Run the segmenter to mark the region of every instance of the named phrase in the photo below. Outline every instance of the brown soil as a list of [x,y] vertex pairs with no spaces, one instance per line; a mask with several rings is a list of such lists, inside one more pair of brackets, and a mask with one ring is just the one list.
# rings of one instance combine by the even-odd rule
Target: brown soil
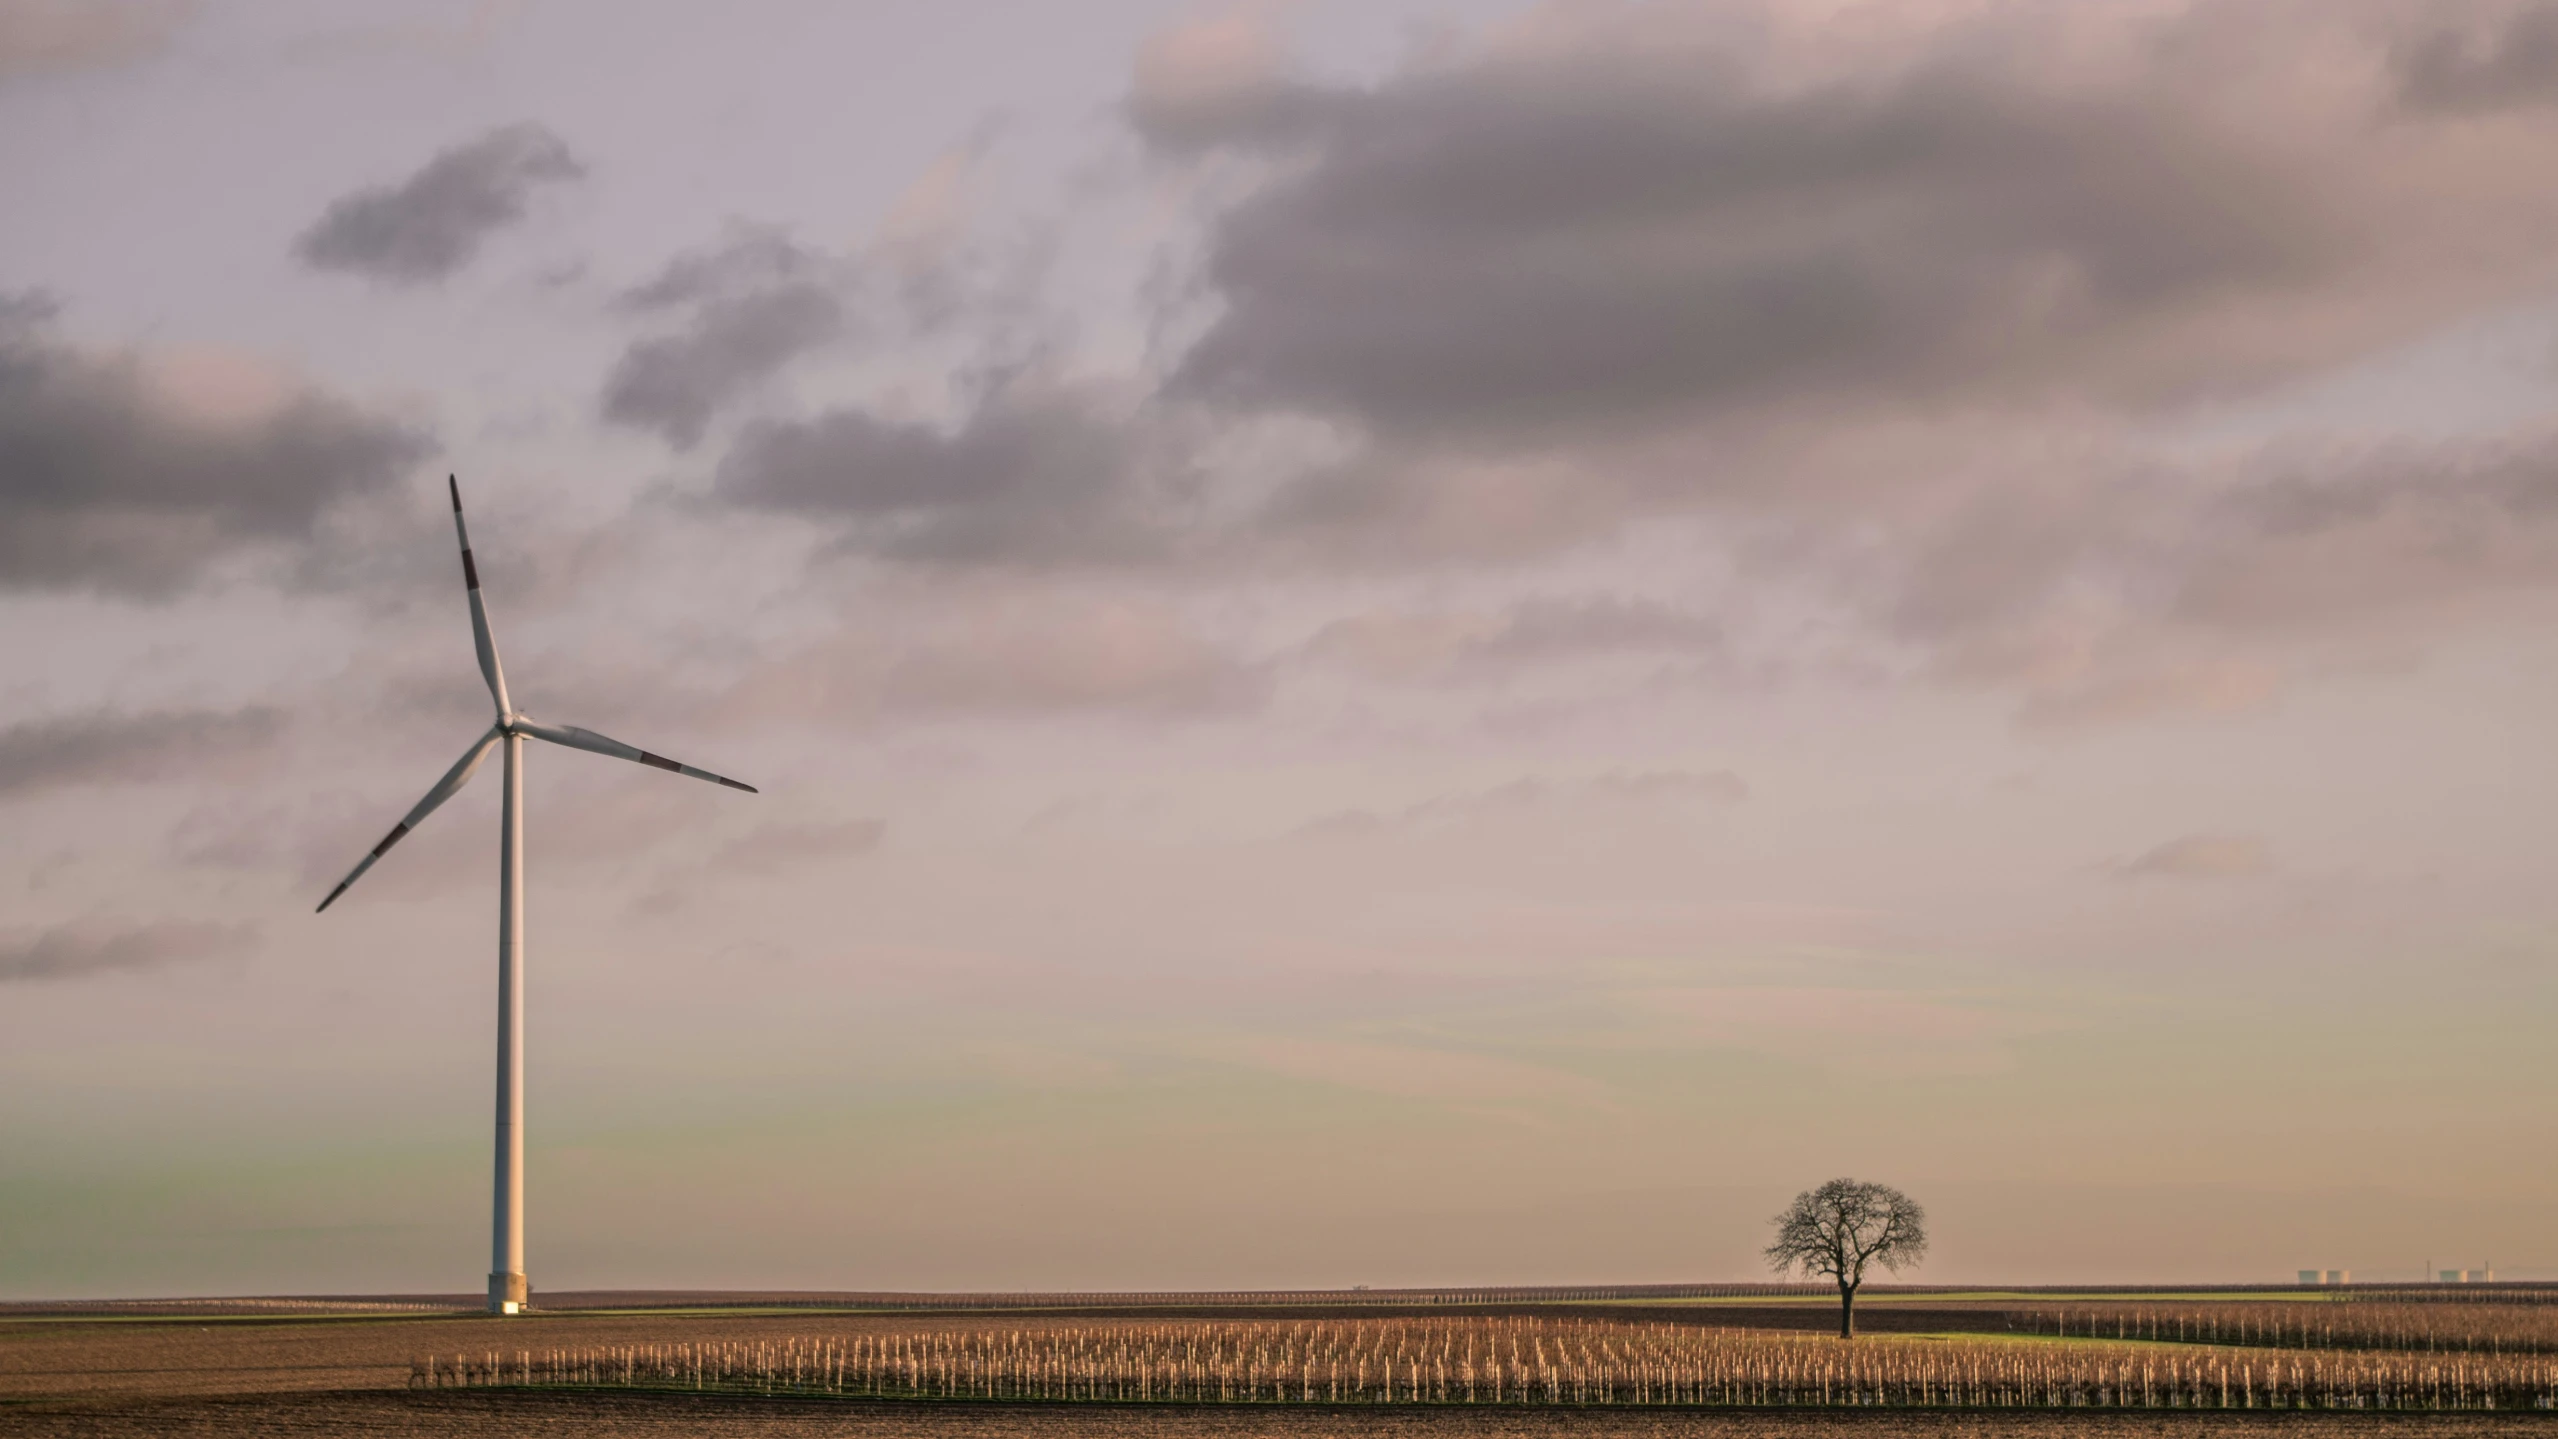
[[978,1314],[867,1316],[829,1315],[633,1315],[549,1312],[503,1319],[474,1314],[421,1318],[207,1319],[203,1320],[59,1319],[0,1323],[0,1402],[41,1397],[160,1397],[407,1388],[412,1359],[565,1346],[746,1341],[872,1329],[956,1329],[989,1324],[1029,1325],[1040,1320]]
[[2349,1439],[2517,1439],[2549,1432],[2549,1421],[2518,1415],[2399,1416],[2064,1413],[2017,1414],[1720,1412],[1249,1409],[958,1405],[486,1391],[392,1392],[275,1395],[0,1407],[0,1434],[38,1439],[192,1439],[196,1436],[401,1436],[405,1439],[479,1439],[491,1433],[612,1439],[819,1439],[819,1435],[866,1439],[1153,1439]]

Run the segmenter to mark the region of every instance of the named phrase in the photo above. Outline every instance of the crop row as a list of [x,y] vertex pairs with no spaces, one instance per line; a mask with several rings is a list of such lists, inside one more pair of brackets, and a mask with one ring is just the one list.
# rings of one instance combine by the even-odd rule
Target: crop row
[[2558,1354],[2558,1307],[2485,1304],[2400,1303],[2359,1301],[2350,1303],[2214,1303],[2183,1305],[2128,1304],[2093,1308],[2040,1306],[2007,1312],[2008,1328],[2021,1332],[2106,1339],[2141,1340],[2264,1348],[2488,1354]]
[[851,1333],[758,1342],[554,1348],[419,1359],[412,1384],[616,1387],[948,1400],[1248,1404],[1602,1405],[2462,1409],[2558,1409],[2558,1362],[2517,1356],[2313,1355],[2092,1344],[2048,1345],[1989,1340],[1841,1339],[1687,1326],[1489,1318],[1318,1323],[1208,1323]]

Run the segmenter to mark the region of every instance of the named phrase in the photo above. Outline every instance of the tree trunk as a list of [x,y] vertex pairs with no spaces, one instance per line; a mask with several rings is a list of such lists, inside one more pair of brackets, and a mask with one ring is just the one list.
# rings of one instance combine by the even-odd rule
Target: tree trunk
[[1856,1288],[1843,1282],[1840,1286],[1841,1299],[1840,1338],[1845,1339],[1854,1339],[1853,1306]]

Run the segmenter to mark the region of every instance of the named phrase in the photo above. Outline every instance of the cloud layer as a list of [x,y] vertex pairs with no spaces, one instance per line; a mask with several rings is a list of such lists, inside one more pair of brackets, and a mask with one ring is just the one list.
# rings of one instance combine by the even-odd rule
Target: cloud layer
[[861,408],[841,408],[801,422],[776,422],[750,427],[723,462],[716,481],[720,497],[738,506],[796,515],[839,530],[857,551],[938,564],[1128,563],[1155,559],[1186,527],[1179,512],[1186,478],[1178,453],[1155,447],[1145,418],[1114,412],[1104,396],[1023,376],[1003,378],[955,426],[884,417]]
[[[1437,64],[1362,89],[1239,74],[1139,100],[1134,117],[1161,146],[1265,155],[1286,168],[1215,224],[1205,271],[1223,309],[1179,368],[1178,385],[1236,402],[1338,413],[1382,433],[1513,437],[1712,416],[1744,405],[2027,402],[2074,396],[2138,407],[2322,364],[2425,311],[2547,279],[2554,265],[2536,239],[2557,208],[2497,163],[2549,129],[2531,19],[2491,59],[2414,61],[2426,87],[2474,96],[2500,134],[2407,106],[2387,67],[2412,44],[2405,13],[2370,6],[2150,7],[2105,4],[1985,14],[1859,45],[1673,9],[1550,9]],[[2298,62],[2305,54],[2373,77],[2339,84]]]
[[294,254],[312,268],[350,272],[398,285],[440,281],[466,266],[489,235],[523,218],[535,190],[580,177],[585,171],[561,139],[542,126],[528,122],[505,127],[441,152],[401,184],[357,190],[334,201],[295,242]]
[[2518,180],[2558,138],[2558,9],[2479,0],[2421,12],[2377,4],[1989,7],[1842,27],[1781,8],[1539,7],[1361,85],[1307,78],[1249,17],[1218,19],[1165,36],[1139,61],[1127,116],[1168,172],[1258,178],[1206,213],[1197,265],[1198,338],[1171,363],[1162,400],[1199,406],[1232,429],[1283,421],[1324,427],[1331,449],[1277,480],[1259,507],[1199,507],[1247,523],[1220,549],[1414,572],[1453,562],[1532,566],[1674,516],[1702,518],[1737,570],[1857,625],[1877,662],[2020,693],[2028,723],[2070,725],[2261,700],[2314,645],[2418,623],[2470,597],[2558,581],[2551,438],[2531,430],[2379,447],[2342,437],[2200,448],[2172,438],[2202,418],[2258,403],[2558,286],[2558,198]]
[[670,444],[687,450],[697,443],[715,415],[780,370],[788,361],[841,335],[847,321],[840,265],[768,232],[748,232],[708,251],[677,257],[657,276],[623,296],[624,307],[642,314],[677,314],[683,318],[676,329],[636,341],[626,349],[606,380],[601,413],[610,422],[656,432]]
[[272,707],[258,706],[227,711],[98,712],[86,715],[26,723],[0,729],[0,797],[78,784],[151,782],[206,777],[218,766],[267,748],[283,728],[282,714]]
[[[1357,85],[1306,77],[1253,13],[1176,28],[1139,58],[1125,116],[1157,165],[1201,193],[1187,340],[1113,379],[1069,367],[1061,340],[1020,362],[986,315],[940,406],[872,395],[769,408],[739,428],[712,472],[719,501],[832,535],[828,556],[938,567],[1122,569],[1184,588],[1345,570],[1420,581],[1452,564],[1535,571],[1674,517],[1735,581],[1844,622],[1867,664],[2015,694],[2024,723],[2062,727],[2261,702],[2322,646],[2421,625],[2472,596],[2558,581],[2558,439],[2530,432],[2379,447],[2332,439],[2201,450],[2173,438],[2198,417],[2253,403],[2558,284],[2558,199],[2513,179],[2558,133],[2541,57],[2549,7],[2476,0],[2418,15],[2385,4],[1989,9],[1840,30],[1778,8],[1541,7]],[[621,306],[676,323],[629,346],[606,382],[605,416],[690,448],[796,359],[868,326],[853,263],[749,229],[677,259]],[[1338,620],[1309,651],[1456,681],[1605,653],[1738,657],[1771,641],[1710,607],[1630,593],[1579,613],[1522,606],[1499,633],[1463,616],[1384,611]]]
[[135,595],[167,594],[238,551],[306,538],[332,505],[384,491],[432,446],[422,433],[311,388],[275,380],[241,361],[177,370],[134,354],[91,354],[57,341],[46,328],[51,308],[37,298],[0,298],[0,589],[87,589]]
[[77,923],[0,938],[0,983],[79,978],[103,973],[156,968],[177,963],[229,957],[242,953],[256,941],[256,931],[249,926],[171,922],[125,927],[100,923]]

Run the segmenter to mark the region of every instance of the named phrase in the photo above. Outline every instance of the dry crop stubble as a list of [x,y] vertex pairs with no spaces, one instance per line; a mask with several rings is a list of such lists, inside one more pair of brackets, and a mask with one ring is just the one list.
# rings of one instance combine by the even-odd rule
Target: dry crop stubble
[[845,1398],[1037,1403],[1343,1406],[2010,1409],[2192,1411],[2558,1412],[2558,1359],[2536,1354],[2322,1352],[2086,1340],[2046,1342],[1968,1338],[1840,1340],[1817,1336],[1567,1318],[1470,1318],[1321,1321],[981,1325],[864,1332],[818,1329],[749,1341],[539,1347],[511,1344],[419,1357],[409,1377],[414,1388],[554,1387]]
[[2558,1354],[2558,1307],[2545,1303],[2388,1302],[2357,1299],[2351,1302],[2217,1303],[2178,1305],[2128,1304],[2035,1307],[2010,1311],[2010,1327],[2022,1332],[2091,1338],[2284,1349],[2508,1355]]

